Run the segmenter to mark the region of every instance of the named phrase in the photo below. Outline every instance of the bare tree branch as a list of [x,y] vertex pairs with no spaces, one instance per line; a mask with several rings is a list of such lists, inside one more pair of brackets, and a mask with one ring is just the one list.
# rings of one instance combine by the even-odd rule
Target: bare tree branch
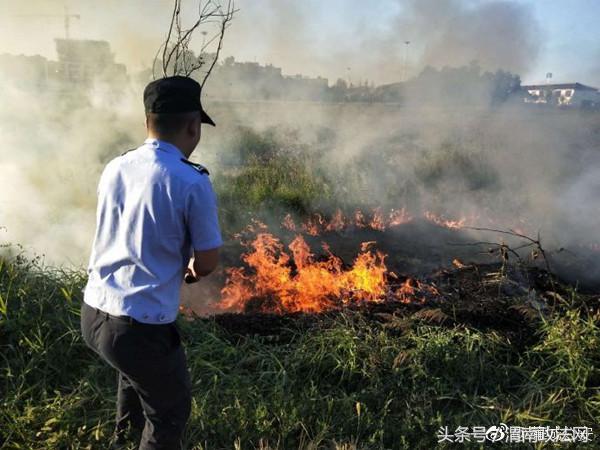
[[207,80],[215,65],[218,60],[222,45],[225,32],[231,21],[233,17],[233,0],[228,0],[227,11],[232,13],[226,15],[222,19],[221,26],[217,48],[214,59],[213,60],[201,83],[202,88],[204,86]]
[[166,56],[168,49],[168,45],[171,39],[174,24],[178,17],[180,8],[180,0],[175,0],[172,16],[167,37],[163,45],[163,56],[162,60],[163,64],[163,73],[166,77],[167,71],[167,65],[169,60]]
[[521,233],[519,233],[511,229],[508,231],[482,227],[464,227],[472,230],[493,232],[512,236],[524,239],[530,243],[528,246],[534,246],[542,257],[547,271],[552,274],[552,272],[550,264],[547,253],[543,247],[542,247],[540,234],[538,230],[537,239],[535,239]]
[[[198,18],[187,30],[182,26],[181,17],[181,0],[174,0],[173,10],[167,35],[165,40],[158,49],[153,62],[153,78],[156,78],[156,67],[159,57],[162,53],[162,76],[179,75],[190,76],[205,64],[204,56],[208,47],[216,41],[217,45],[214,59],[212,60],[208,69],[203,75],[201,84],[203,87],[218,61],[226,30],[229,26],[236,11],[233,0],[228,0],[224,7],[219,0],[198,1]],[[190,45],[194,32],[201,27],[218,25],[218,31],[207,42],[203,42],[200,50],[200,54],[196,57],[190,49]],[[205,30],[202,35],[206,36],[207,32]]]

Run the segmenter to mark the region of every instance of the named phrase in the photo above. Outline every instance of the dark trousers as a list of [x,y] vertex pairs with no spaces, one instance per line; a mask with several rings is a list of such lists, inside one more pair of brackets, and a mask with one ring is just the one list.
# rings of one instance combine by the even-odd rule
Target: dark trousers
[[81,331],[86,344],[111,366],[117,370],[118,384],[116,426],[116,434],[123,436],[129,427],[142,431],[142,435],[139,450],[156,449],[174,450],[180,448],[180,440],[191,409],[191,383],[185,355],[175,323],[158,325],[141,323],[129,318],[111,316],[90,306],[83,302],[81,310]]

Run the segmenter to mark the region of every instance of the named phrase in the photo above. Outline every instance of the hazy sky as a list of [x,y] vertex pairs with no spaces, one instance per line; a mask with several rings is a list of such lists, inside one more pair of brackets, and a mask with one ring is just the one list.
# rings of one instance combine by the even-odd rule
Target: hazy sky
[[[478,58],[487,67],[499,65],[520,73],[524,82],[542,81],[547,71],[554,73],[554,81],[579,81],[600,87],[600,0],[505,0],[327,0],[237,0],[236,5],[240,9],[227,35],[223,55],[282,67],[285,74],[323,75],[332,81],[340,77],[355,81],[367,79],[380,83],[400,80],[406,73],[415,74],[425,65],[459,65]],[[81,16],[80,20],[71,20],[71,37],[109,40],[118,60],[133,70],[148,65],[168,26],[171,0],[30,0],[23,2],[0,0],[0,52],[39,54],[55,59],[53,38],[64,36],[63,12],[65,7]],[[198,4],[195,0],[183,0],[185,5]]]

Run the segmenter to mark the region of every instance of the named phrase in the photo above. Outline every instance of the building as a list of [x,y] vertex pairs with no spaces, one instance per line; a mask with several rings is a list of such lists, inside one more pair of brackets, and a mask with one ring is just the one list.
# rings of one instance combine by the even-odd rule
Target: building
[[56,64],[39,55],[30,56],[26,55],[20,55],[2,54],[0,57],[0,77],[3,82],[24,89],[45,89],[56,70]]
[[20,55],[0,54],[0,77],[5,83],[22,89],[52,91],[79,88],[86,90],[96,85],[106,85],[119,86],[124,84],[127,80],[126,67],[122,64],[115,63],[114,55],[111,51],[109,43],[104,41],[55,39],[58,61],[51,60],[39,55]]
[[124,65],[115,63],[114,55],[111,51],[109,43],[105,41],[89,40],[59,39],[55,39],[57,55],[58,55],[58,74],[59,78],[66,82],[87,86],[91,85],[94,81],[124,81],[126,78],[126,69]]
[[598,89],[593,87],[577,83],[548,84],[532,85],[526,85],[522,86],[524,93],[524,99],[525,103],[554,105],[556,106],[571,107],[594,108],[600,107],[600,93]]
[[[321,77],[312,78],[300,75],[290,76],[283,75],[282,69],[269,64],[263,65],[256,62],[237,62],[232,56],[224,59],[222,63],[216,65],[208,83],[207,95],[220,100],[310,100],[315,101],[322,100],[328,89],[328,80]],[[203,57],[208,65],[214,58],[213,54]]]

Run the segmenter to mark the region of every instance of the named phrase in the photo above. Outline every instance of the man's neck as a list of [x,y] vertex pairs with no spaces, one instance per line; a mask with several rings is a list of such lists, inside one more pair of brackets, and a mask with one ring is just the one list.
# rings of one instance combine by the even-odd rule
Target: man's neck
[[156,135],[152,133],[148,133],[147,138],[150,139],[155,139],[161,141],[166,142],[174,146],[179,150],[180,150],[186,159],[190,156],[193,151],[188,151],[183,148],[183,146],[178,143],[176,139],[162,137]]

